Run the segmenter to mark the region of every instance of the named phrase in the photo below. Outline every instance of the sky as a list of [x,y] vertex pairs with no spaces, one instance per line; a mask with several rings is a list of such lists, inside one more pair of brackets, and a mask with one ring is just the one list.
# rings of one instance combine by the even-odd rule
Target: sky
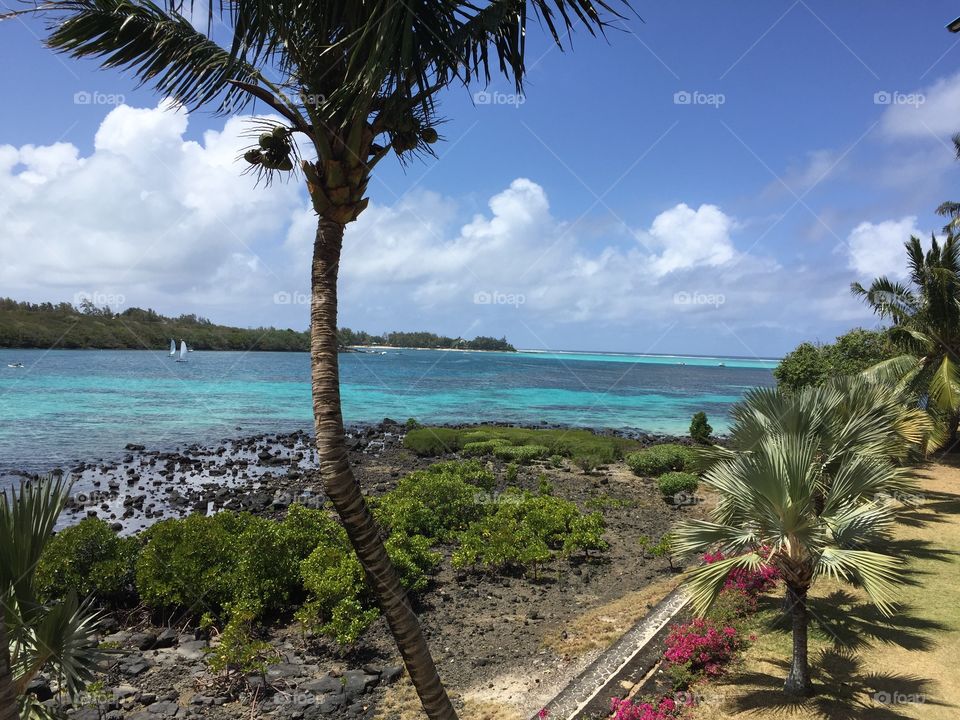
[[[442,95],[439,157],[402,166],[391,156],[380,163],[369,186],[370,206],[347,230],[340,279],[340,324],[373,332],[423,329],[452,336],[503,335],[521,348],[778,357],[804,340],[827,342],[854,326],[877,327],[877,320],[849,292],[849,284],[882,275],[903,279],[905,242],[913,233],[926,241],[945,224],[933,211],[943,201],[960,199],[960,169],[949,137],[960,129],[960,38],[943,27],[958,14],[956,2],[692,1],[681,3],[634,2],[637,13],[598,39],[577,31],[565,52],[552,48],[537,25],[529,28],[527,94],[519,98],[508,82],[448,90]],[[99,305],[151,307],[166,314],[196,313],[225,324],[307,328],[310,253],[317,222],[297,179],[265,188],[240,171],[250,119],[179,110],[126,74],[54,54],[41,45],[46,28],[35,20],[0,22],[0,295],[34,301],[91,299]]]

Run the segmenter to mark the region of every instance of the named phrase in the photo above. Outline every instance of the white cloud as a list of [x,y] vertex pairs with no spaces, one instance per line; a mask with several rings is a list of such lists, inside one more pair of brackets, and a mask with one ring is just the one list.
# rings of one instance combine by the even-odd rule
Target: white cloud
[[870,281],[876,277],[885,275],[893,279],[903,279],[907,273],[904,245],[911,235],[922,237],[923,233],[917,229],[917,216],[908,216],[898,220],[888,220],[878,223],[862,222],[853,229],[847,238],[848,266],[862,278]]
[[891,104],[885,110],[881,119],[881,128],[885,134],[891,137],[913,138],[911,137],[948,138],[959,130],[957,118],[960,114],[960,73],[940,79],[928,87],[918,91],[908,90],[896,93],[890,91],[885,96],[891,100]]
[[654,220],[648,234],[655,246],[663,249],[661,254],[653,262],[657,273],[662,275],[678,270],[700,266],[715,266],[722,265],[732,260],[735,254],[730,234],[734,224],[733,220],[714,205],[702,205],[695,211],[683,203],[659,214]]
[[243,145],[244,118],[230,118],[219,132],[205,132],[201,143],[185,139],[188,115],[162,103],[152,110],[118,106],[107,114],[96,133],[93,153],[83,158],[75,146],[64,143],[47,146],[0,147],[0,286],[5,294],[34,299],[70,299],[78,291],[120,295],[139,305],[156,304],[181,311],[195,311],[194,304],[223,305],[236,300],[255,280],[269,278],[272,271],[256,249],[260,242],[280,234],[300,201],[296,184],[279,184],[271,188],[256,187],[253,177],[240,175],[244,166],[235,160]]

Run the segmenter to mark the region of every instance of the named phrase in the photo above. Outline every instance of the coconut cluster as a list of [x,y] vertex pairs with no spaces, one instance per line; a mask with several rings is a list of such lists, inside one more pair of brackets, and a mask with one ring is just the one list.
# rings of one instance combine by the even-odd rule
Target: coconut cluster
[[252,165],[260,165],[269,170],[290,171],[294,168],[291,156],[292,150],[288,129],[282,126],[277,126],[272,131],[261,134],[258,140],[259,149],[251,149],[244,154],[244,159]]

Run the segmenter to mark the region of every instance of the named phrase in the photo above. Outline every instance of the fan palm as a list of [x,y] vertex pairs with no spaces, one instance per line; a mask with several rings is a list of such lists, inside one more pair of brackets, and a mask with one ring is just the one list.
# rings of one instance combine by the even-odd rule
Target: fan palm
[[402,158],[430,152],[438,138],[436,94],[449,85],[489,81],[492,71],[504,74],[522,92],[528,19],[537,18],[557,47],[577,23],[595,35],[619,14],[604,0],[491,0],[481,3],[451,1],[335,0],[320,2],[241,0],[209,4],[207,32],[198,31],[185,16],[185,0],[170,0],[162,6],[147,0],[52,0],[42,7],[57,20],[48,39],[49,46],[76,57],[97,57],[104,67],[125,68],[184,106],[195,107],[216,103],[220,112],[235,112],[257,98],[281,116],[279,121],[259,120],[257,145],[243,154],[247,164],[268,181],[278,174],[301,171],[318,221],[312,260],[311,348],[313,405],[317,446],[323,481],[376,594],[428,715],[432,718],[455,717],[415,617],[349,466],[340,401],[337,350],[337,279],[345,226],[367,206],[366,189],[374,166],[392,150]]
[[942,432],[930,414],[918,407],[909,393],[900,388],[861,375],[830,379],[822,386],[804,388],[794,393],[787,393],[777,388],[757,388],[749,390],[742,401],[731,409],[732,423],[726,447],[715,446],[699,450],[704,468],[713,462],[756,447],[766,436],[780,434],[807,435],[816,439],[825,478],[830,476],[848,456],[859,454],[899,462],[915,455],[925,455],[932,445],[942,440]]
[[71,595],[57,603],[42,603],[37,597],[34,580],[36,566],[67,498],[67,489],[62,480],[45,480],[34,484],[22,484],[17,492],[4,492],[0,498],[0,635],[0,720],[18,717],[17,704],[21,705],[25,718],[42,713],[40,706],[33,706],[25,690],[40,671],[51,670],[59,679],[61,685],[72,697],[93,678],[94,668],[102,656],[92,639],[98,623],[98,615]]
[[866,374],[872,378],[894,383],[903,390],[910,392],[931,411],[944,419],[949,433],[948,443],[955,444],[960,416],[960,363],[957,358],[960,347],[960,247],[951,231],[941,244],[934,235],[929,249],[925,254],[918,238],[913,237],[905,244],[909,269],[909,283],[905,285],[882,277],[875,279],[868,290],[856,282],[851,285],[852,292],[863,299],[880,318],[891,320],[890,339],[903,353],[869,369]]
[[895,587],[902,573],[899,559],[874,551],[874,546],[885,538],[894,516],[889,504],[875,498],[892,486],[909,487],[909,479],[905,471],[883,459],[857,454],[846,456],[827,484],[824,480],[820,439],[810,433],[765,435],[753,449],[716,462],[705,474],[704,483],[718,492],[719,500],[709,521],[691,520],[680,524],[674,532],[674,544],[680,554],[702,553],[720,547],[729,558],[693,569],[687,579],[695,609],[703,613],[719,594],[730,572],[736,568],[757,569],[765,565],[774,566],[784,578],[789,596],[793,638],[793,657],[784,688],[790,694],[807,695],[811,688],[807,648],[809,614],[807,596],[813,581],[822,576],[859,583],[883,613],[892,613]]

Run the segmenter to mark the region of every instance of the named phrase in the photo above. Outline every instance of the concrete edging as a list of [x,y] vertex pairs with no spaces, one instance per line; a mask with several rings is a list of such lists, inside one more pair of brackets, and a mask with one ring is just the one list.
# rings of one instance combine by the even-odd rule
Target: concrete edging
[[[639,682],[656,661],[643,663],[644,651],[663,634],[668,625],[689,603],[689,597],[685,591],[678,587],[665,597],[617,641],[590,664],[544,707],[552,720],[575,720],[590,712],[602,714],[609,710],[609,698],[618,694],[616,689],[622,681]],[[542,710],[532,716],[530,720],[539,720]]]

